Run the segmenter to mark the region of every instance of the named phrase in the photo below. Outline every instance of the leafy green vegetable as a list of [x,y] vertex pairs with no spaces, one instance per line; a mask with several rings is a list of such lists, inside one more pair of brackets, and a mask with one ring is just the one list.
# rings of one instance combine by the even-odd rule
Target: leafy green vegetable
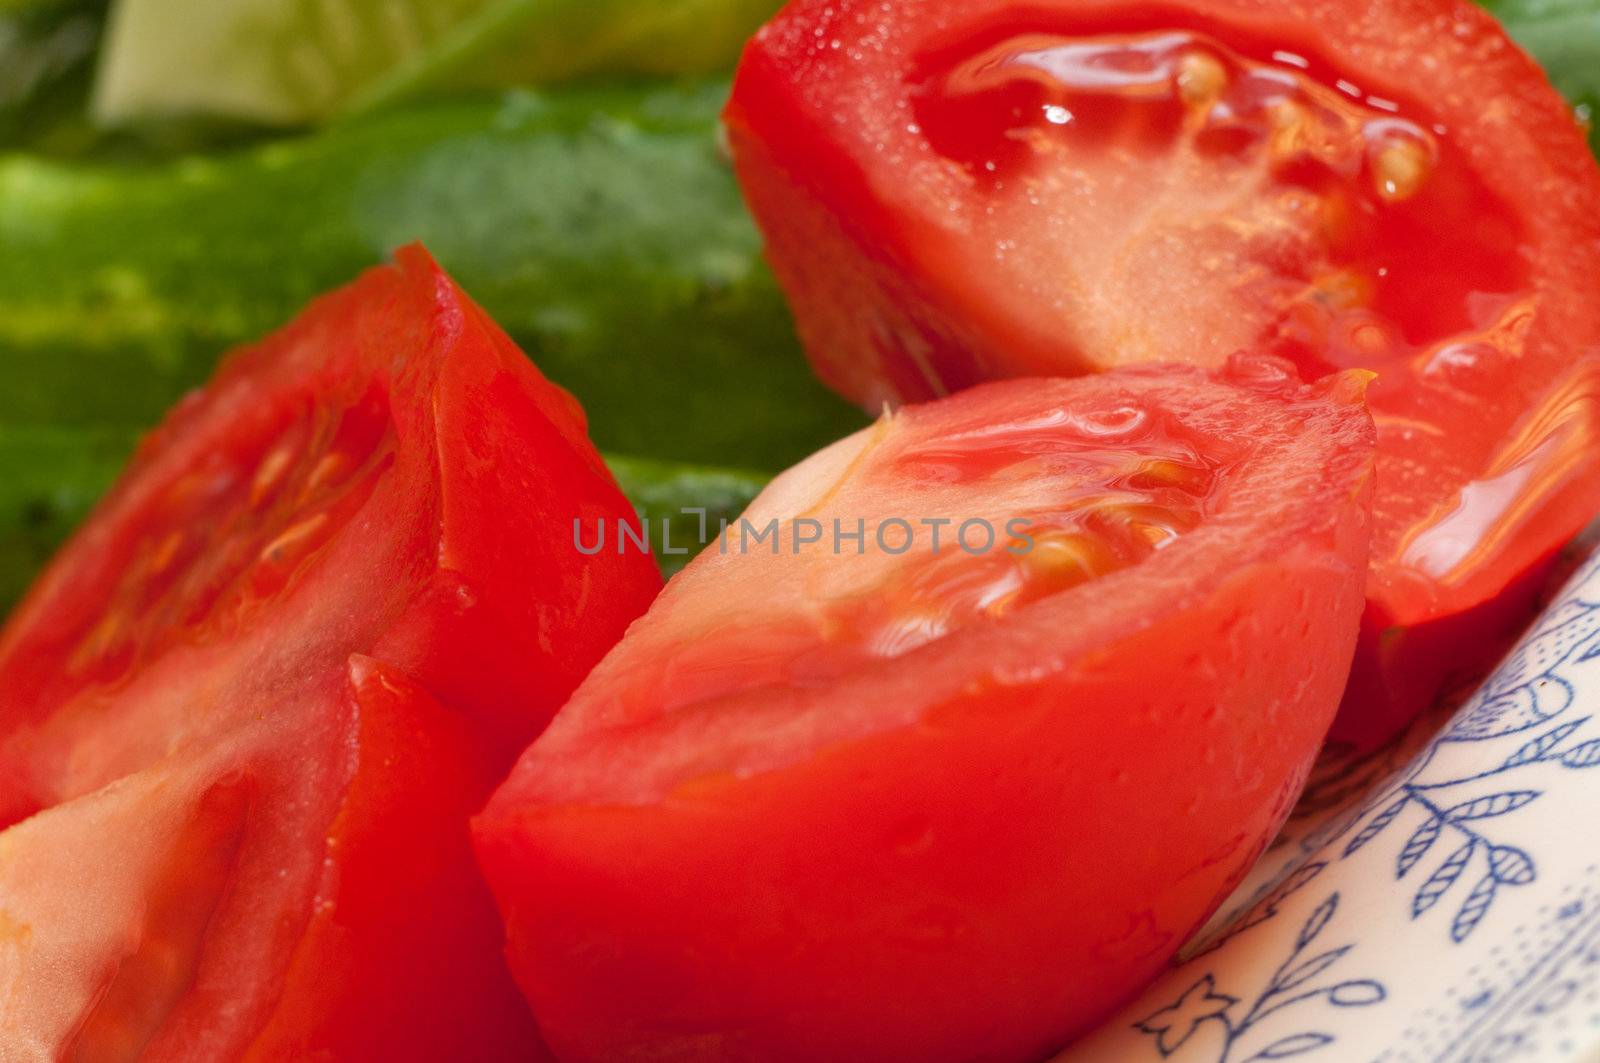
[[1501,21],[1509,33],[1542,64],[1555,87],[1578,107],[1580,116],[1590,124],[1590,144],[1600,153],[1600,56],[1600,0],[1487,0],[1486,5]]
[[706,74],[730,66],[747,36],[778,7],[778,0],[325,0],[314,4],[275,0],[117,0],[95,99],[96,114],[110,123],[199,112],[277,125],[299,124],[412,96],[424,89],[492,88],[547,83],[595,73]]
[[48,6],[20,7],[11,0],[0,0],[0,146],[60,152],[94,137],[83,114],[92,66],[100,37],[102,0],[61,0]]
[[344,282],[399,244],[420,238],[553,378],[579,395],[601,447],[671,461],[777,469],[861,425],[862,417],[815,383],[798,348],[783,300],[761,259],[760,242],[713,141],[720,85],[693,89],[514,94],[497,103],[445,104],[354,122],[319,135],[218,158],[191,158],[158,167],[64,164],[23,157],[0,158],[0,346],[8,386],[0,391],[0,425],[96,428],[149,426],[187,388],[204,379],[223,348],[257,337],[292,317],[314,295]]

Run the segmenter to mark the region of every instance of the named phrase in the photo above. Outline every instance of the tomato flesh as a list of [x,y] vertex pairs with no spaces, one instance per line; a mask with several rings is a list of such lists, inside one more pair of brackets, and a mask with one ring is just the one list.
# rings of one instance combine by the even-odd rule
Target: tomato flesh
[[[934,152],[965,167],[982,204],[973,235],[997,247],[1019,232],[1038,232],[1029,244],[996,256],[994,265],[1008,272],[984,294],[1010,298],[999,312],[1024,321],[1047,305],[1075,329],[1031,343],[1051,369],[1074,363],[1087,371],[1110,364],[1174,357],[1212,365],[1235,350],[1261,348],[1296,359],[1310,379],[1336,368],[1387,366],[1439,341],[1489,329],[1527,293],[1518,219],[1474,175],[1452,140],[1407,115],[1422,110],[1377,96],[1285,49],[1250,48],[1256,59],[1208,35],[1171,29],[1103,36],[1081,27],[1074,33],[1016,35],[962,60],[944,59],[913,76],[913,115]],[[939,379],[946,391],[985,378],[979,370],[968,380]],[[1173,299],[1194,310],[1181,318],[1170,313]]]
[[[756,529],[778,520],[776,545],[752,545],[741,529],[694,560],[592,674],[475,822],[475,843],[507,924],[511,965],[560,1058],[1005,1060],[1043,1057],[1150,978],[1236,883],[1286,815],[1333,715],[1356,639],[1366,546],[1373,431],[1352,378],[1303,389],[1283,361],[1235,362],[1218,380],[1184,367],[991,384],[891,415],[777,478],[743,518]],[[832,523],[866,535],[836,551]],[[936,553],[927,521],[948,521]],[[899,519],[918,532],[905,551]],[[976,523],[997,529],[991,549]]]
[[863,405],[923,400],[997,377],[1086,373],[1149,360],[1216,366],[1241,349],[1286,357],[1309,379],[1354,366],[1379,373],[1368,395],[1380,435],[1369,617],[1339,735],[1371,745],[1425,705],[1450,673],[1482,664],[1519,618],[1535,573],[1600,507],[1600,311],[1586,293],[1600,266],[1600,175],[1569,109],[1487,15],[1455,0],[1405,0],[1377,12],[1338,0],[1203,0],[1158,4],[799,0],[767,27],[746,53],[727,118],[741,176],[821,376]]
[[[862,666],[899,656],[975,623],[998,620],[1034,602],[1139,563],[1199,524],[1218,485],[1217,457],[1200,454],[1200,444],[1165,412],[1126,406],[1080,412],[1063,408],[1038,419],[982,424],[896,449],[892,458],[875,463],[863,487],[897,499],[909,483],[923,490],[949,490],[954,497],[986,487],[984,513],[930,512],[919,519],[943,523],[885,528],[883,546],[869,554],[856,553],[845,523],[838,528],[849,562],[840,568],[826,550],[784,559],[785,580],[796,581],[795,568],[807,565],[803,600],[765,593],[759,610],[734,609],[707,640],[686,639],[663,657],[659,682],[630,700],[668,710],[756,686],[818,686]],[[896,430],[892,419],[878,429],[886,437]],[[794,550],[794,543],[777,542],[776,549]]]
[[0,952],[0,1029],[48,1057],[75,1052],[83,1059],[296,1058],[328,1052],[339,1058],[433,1059],[460,1049],[487,1056],[521,1053],[538,1037],[500,958],[493,907],[473,867],[464,823],[521,749],[660,586],[651,558],[641,553],[585,559],[571,546],[573,520],[622,519],[631,511],[587,440],[577,405],[543,378],[419,248],[316,303],[290,327],[227,360],[211,383],[177,407],[0,635],[0,837],[16,887],[0,889],[0,925],[26,926],[26,947]]
[[[460,963],[467,948],[493,958],[500,940],[490,899],[474,874],[461,824],[476,804],[486,765],[463,723],[398,674],[358,657],[342,690],[330,688],[292,735],[247,731],[201,751],[184,751],[0,833],[5,934],[0,935],[0,1034],[24,1058],[68,1058],[96,1063],[142,1059],[509,1058],[539,1043],[514,987],[489,963]],[[460,981],[440,981],[433,966],[442,961]],[[406,1030],[405,1044],[387,1042],[391,1025]],[[464,1015],[489,1021],[462,1026]]]

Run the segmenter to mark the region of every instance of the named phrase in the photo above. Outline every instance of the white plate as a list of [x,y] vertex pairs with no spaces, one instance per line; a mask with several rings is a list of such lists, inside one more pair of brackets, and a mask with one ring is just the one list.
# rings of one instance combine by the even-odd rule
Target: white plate
[[1600,560],[1589,561],[1492,677],[1447,722],[1413,728],[1418,737],[1377,759],[1322,766],[1284,839],[1268,853],[1229,908],[1185,950],[1185,960],[1109,1024],[1059,1057],[1057,1062],[1264,1063],[1268,1061],[1412,1063],[1590,1063],[1600,1059]]

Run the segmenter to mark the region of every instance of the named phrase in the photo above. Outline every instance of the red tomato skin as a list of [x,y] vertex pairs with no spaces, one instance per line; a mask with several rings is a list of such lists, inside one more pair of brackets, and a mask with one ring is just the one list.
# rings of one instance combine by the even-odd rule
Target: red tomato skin
[[[914,724],[827,745],[773,771],[712,770],[658,793],[584,801],[585,783],[562,783],[567,746],[532,749],[474,825],[475,846],[506,921],[510,962],[551,1046],[562,1060],[802,1061],[837,1060],[1004,1061],[1041,1058],[1099,1020],[1158,972],[1244,875],[1292,807],[1329,723],[1347,672],[1361,606],[1370,482],[1356,460],[1316,489],[1329,511],[1316,529],[1259,553],[1182,602],[1076,660],[1000,673],[975,666],[970,681],[918,712]],[[815,696],[869,705],[926,702],[927,671],[910,666]],[[596,763],[637,764],[628,729],[594,735]],[[760,702],[729,701],[727,711],[762,711]]]
[[[262,792],[245,834],[270,836],[286,854],[263,853],[233,870],[256,903],[209,927],[201,974],[151,1042],[149,1060],[232,1059],[254,1044],[249,1059],[529,1059],[538,1035],[501,957],[499,924],[471,856],[465,825],[516,756],[662,585],[647,553],[583,558],[572,546],[572,519],[617,521],[633,513],[589,441],[575,400],[549,382],[417,246],[313,305],[285,330],[229,357],[210,384],[175,408],[80,534],[61,552],[0,637],[0,828],[46,808],[49,822],[175,757],[206,762],[212,751],[252,742],[226,769]],[[157,648],[131,672],[97,685],[63,666],[136,554],[172,483],[212,454],[250,453],[234,441],[309,401],[351,401],[376,387],[393,437],[394,455],[360,509],[272,595],[217,623],[143,635]],[[285,780],[284,748],[300,749],[308,786],[339,775],[312,764],[352,762],[348,791],[296,793]],[[363,660],[354,698],[360,729],[330,751],[320,736],[337,718],[350,658]],[[315,849],[316,875],[275,878]]]
[[[864,168],[834,147],[809,114],[811,101],[794,91],[802,85],[797,62],[768,44],[788,37],[781,21],[764,27],[746,48],[724,120],[743,195],[765,238],[768,258],[784,290],[813,369],[824,383],[872,413],[884,404],[929,401],[1002,374],[1003,361],[986,353],[992,344],[979,325],[944,309],[951,301],[879,227],[880,214]],[[1065,373],[1090,372],[1090,365],[1062,366]],[[782,130],[782,155],[768,130]],[[779,18],[792,18],[793,4]]]
[[[1472,608],[1419,623],[1407,624],[1386,615],[1370,601],[1364,614],[1357,649],[1339,715],[1330,730],[1330,741],[1369,751],[1414,723],[1426,728],[1433,716],[1421,713],[1430,707],[1448,709],[1477,686],[1510,650],[1549,588],[1558,558],[1554,555],[1536,561],[1495,597]],[[1462,647],[1471,647],[1474,656],[1465,658]]]
[[[868,410],[945,395],[987,379],[1094,372],[1128,361],[1121,350],[1080,350],[1058,338],[1072,330],[1046,307],[1022,316],[997,308],[978,287],[990,251],[941,215],[969,194],[962,178],[951,178],[919,138],[905,85],[920,48],[946,48],[975,26],[1014,25],[1018,33],[1066,18],[1088,23],[1158,25],[1167,11],[1226,38],[1231,27],[1294,50],[1348,60],[1366,89],[1436,103],[1476,174],[1526,216],[1535,282],[1545,299],[1504,374],[1456,404],[1448,432],[1464,446],[1463,471],[1420,467],[1401,438],[1411,411],[1383,376],[1408,377],[1409,367],[1382,373],[1369,398],[1381,426],[1371,601],[1349,691],[1332,737],[1366,749],[1382,744],[1460,678],[1482,670],[1529,619],[1526,591],[1556,551],[1600,511],[1600,406],[1590,397],[1600,386],[1600,308],[1584,295],[1600,267],[1600,172],[1570,111],[1535,65],[1477,5],[1457,0],[1402,0],[1379,11],[1333,0],[1196,0],[1134,8],[1109,1],[1020,5],[1011,0],[793,1],[747,46],[725,118],[739,176],[819,378]],[[1496,458],[1515,450],[1514,437],[1542,420],[1571,437],[1560,445],[1575,457],[1555,459],[1488,547],[1461,572],[1434,579],[1405,557],[1412,530],[1450,510],[1459,487],[1497,477]],[[1209,354],[1171,349],[1158,357],[1207,363]],[[1497,106],[1481,106],[1488,85]]]
[[463,330],[492,368],[487,372],[447,373],[440,379],[432,408],[440,430],[441,528],[436,571],[427,588],[373,651],[400,664],[449,705],[477,716],[496,742],[495,774],[502,775],[516,754],[540,733],[592,667],[659,593],[663,579],[647,551],[609,552],[597,563],[573,547],[574,520],[587,527],[633,519],[634,512],[588,437],[584,412],[571,395],[550,383],[481,308],[463,298]]

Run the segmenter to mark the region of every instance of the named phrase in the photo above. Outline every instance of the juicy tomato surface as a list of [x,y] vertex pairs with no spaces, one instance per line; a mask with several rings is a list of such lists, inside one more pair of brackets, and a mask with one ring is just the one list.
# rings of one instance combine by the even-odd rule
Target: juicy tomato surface
[[796,0],[748,46],[727,116],[738,169],[821,376],[863,405],[926,399],[995,377],[1084,373],[1151,359],[1214,366],[1241,349],[1286,356],[1310,379],[1351,366],[1379,373],[1368,395],[1379,435],[1369,612],[1337,735],[1372,744],[1424,706],[1453,670],[1478,664],[1522,618],[1540,566],[1600,508],[1600,305],[1591,295],[1600,264],[1600,173],[1570,109],[1489,16],[1463,0],[1398,0],[1378,6],[1341,0],[1037,0]]
[[1150,978],[1240,879],[1287,813],[1333,716],[1355,644],[1366,561],[1372,426],[1348,374],[1305,389],[1282,361],[1237,361],[1222,380],[1188,368],[996,383],[895,413],[778,477],[737,524],[674,580],[528,752],[473,826],[477,850],[508,926],[508,956],[551,1047],[566,1060],[1009,1060],[1041,1058]]
[[660,588],[652,560],[642,553],[585,559],[572,546],[573,520],[622,519],[631,512],[588,441],[576,402],[549,382],[418,247],[319,302],[288,328],[233,356],[148,439],[120,483],[41,579],[0,638],[0,1042],[24,1059],[128,1060],[522,1058],[539,1039],[505,966],[493,904],[473,866],[465,820],[581,678]]

